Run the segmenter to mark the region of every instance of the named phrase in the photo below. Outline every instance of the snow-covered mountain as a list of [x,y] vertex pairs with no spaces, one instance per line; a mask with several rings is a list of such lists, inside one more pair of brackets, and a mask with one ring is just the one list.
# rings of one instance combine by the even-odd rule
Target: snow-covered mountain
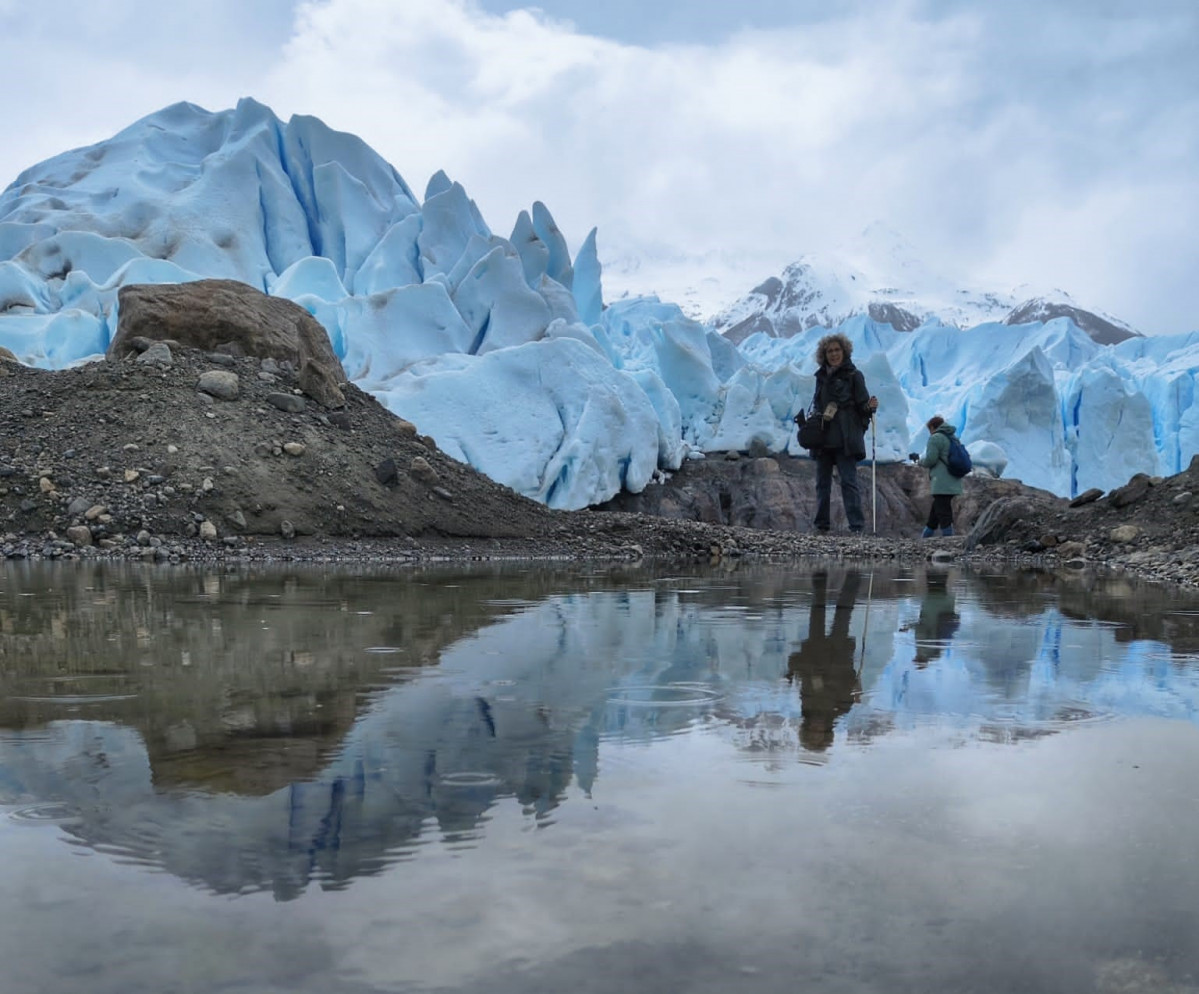
[[966,328],[997,321],[1007,324],[1044,323],[1059,317],[1069,318],[1099,344],[1114,344],[1140,334],[1119,320],[1081,308],[1064,290],[1036,291],[1026,286],[1004,291],[959,287],[931,272],[899,235],[877,223],[866,229],[852,247],[822,256],[805,256],[785,267],[780,275],[769,277],[712,318],[713,327],[738,345],[756,332],[785,339],[813,327],[834,328],[859,315],[907,333],[927,323],[939,323]]
[[[629,297],[606,302],[594,230],[574,255],[544,204],[520,213],[507,237],[494,233],[460,184],[437,172],[421,197],[363,141],[303,116],[283,122],[263,105],[247,100],[215,114],[186,103],[168,107],[96,145],[64,153],[26,170],[0,196],[0,344],[26,363],[55,369],[102,355],[116,332],[120,286],[220,277],[237,279],[302,305],[322,323],[349,378],[437,441],[444,451],[522,493],[561,509],[602,502],[623,488],[636,492],[689,457],[756,446],[800,456],[791,419],[813,394],[813,346],[825,327],[838,327],[854,341],[854,357],[881,402],[872,450],[880,461],[901,460],[922,442],[923,423],[935,412],[949,419],[976,454],[1000,450],[1011,476],[1064,495],[1123,484],[1133,472],[1178,473],[1199,450],[1199,334],[1128,338],[1107,346],[1084,311],[1062,295],[1001,296],[966,292],[924,270],[899,239],[878,230],[834,260],[804,260],[719,324],[726,330],[757,315],[794,323],[735,342],[667,301]],[[666,258],[661,271],[679,275],[689,260]],[[14,442],[0,436],[0,460]]]
[[614,240],[620,247],[614,250],[613,232],[605,232],[606,250],[603,255],[603,279],[605,300],[612,302],[650,295],[676,304],[686,317],[703,322],[721,311],[764,273],[776,268],[779,259],[768,256],[724,251],[684,252],[674,247],[622,233]]

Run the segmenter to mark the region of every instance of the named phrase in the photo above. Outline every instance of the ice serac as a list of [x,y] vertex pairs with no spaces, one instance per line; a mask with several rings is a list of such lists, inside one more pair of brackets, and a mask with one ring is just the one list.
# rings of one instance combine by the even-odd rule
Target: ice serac
[[356,294],[367,295],[422,282],[418,239],[423,223],[423,215],[416,213],[407,216],[389,228],[360,266],[350,285]]
[[460,184],[448,181],[443,173],[438,173],[430,182],[422,210],[423,222],[417,241],[421,270],[424,280],[439,274],[447,277],[462,258],[473,238],[477,247],[473,261],[481,257],[491,235],[474,205]]
[[987,441],[977,441],[966,446],[971,457],[974,472],[984,474],[994,478],[999,478],[1003,476],[1008,462],[1007,456],[1003,449],[995,443]]
[[1061,494],[1071,493],[1071,465],[1066,447],[1053,368],[1042,350],[1035,348],[983,382],[972,387],[964,398],[961,413],[952,410],[946,417],[959,425],[959,435],[965,443],[983,439],[999,445],[1010,457],[1007,475],[1019,479],[1026,484]]
[[344,302],[326,317],[323,323],[339,322],[339,337],[344,343],[341,359],[349,378],[362,388],[372,391],[385,388],[389,380],[420,361],[444,354],[469,352],[475,337],[452,302],[443,284],[433,281],[391,289],[379,294]]
[[548,273],[550,249],[538,236],[534,229],[532,219],[527,211],[522,210],[517,217],[510,240],[520,257],[526,281],[530,287],[537,287],[542,277]]
[[573,286],[573,272],[566,240],[546,206],[539,201],[533,204],[532,213],[532,225],[538,237],[547,247],[549,253],[546,272],[552,279],[569,289]]
[[473,337],[469,352],[481,353],[534,341],[544,332],[551,319],[550,308],[544,297],[528,287],[525,281],[520,259],[511,246],[497,246],[476,262],[453,293],[452,299]]
[[443,451],[520,492],[559,509],[578,509],[612,496],[623,488],[638,491],[647,484],[658,465],[659,419],[647,395],[632,376],[615,369],[599,352],[576,340],[559,338],[494,351],[478,356],[443,354],[402,372],[376,394],[391,411],[427,428]]
[[654,297],[614,303],[604,314],[604,322],[612,347],[621,355],[625,369],[649,368],[656,373],[675,397],[679,407],[683,441],[694,451],[708,451],[720,420],[721,384],[713,369],[707,338],[707,328],[685,317],[676,305],[659,303]]
[[602,268],[598,258],[597,245],[597,229],[592,228],[576,256],[573,268],[573,292],[580,320],[589,327],[600,322],[603,308],[601,280]]
[[1112,370],[1101,366],[1088,366],[1075,376],[1064,396],[1066,439],[1076,467],[1070,493],[1080,493],[1093,487],[1108,488],[1113,478],[1126,480],[1136,473],[1155,475],[1159,472],[1160,461],[1155,444],[1153,416],[1149,400]]

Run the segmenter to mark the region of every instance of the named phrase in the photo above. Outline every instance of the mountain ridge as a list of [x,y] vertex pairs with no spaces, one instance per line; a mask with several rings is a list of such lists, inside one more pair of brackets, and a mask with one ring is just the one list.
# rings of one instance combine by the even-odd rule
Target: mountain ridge
[[785,267],[780,275],[770,276],[711,318],[712,328],[737,345],[758,332],[774,338],[788,338],[815,327],[832,329],[861,314],[901,332],[911,332],[931,321],[964,329],[991,322],[1013,325],[1047,321],[1064,316],[1072,320],[1097,344],[1110,345],[1143,335],[1118,319],[1081,307],[1069,294],[1059,289],[1034,293],[1026,285],[1006,292],[956,288],[948,281],[929,274],[926,268],[909,257],[903,261],[887,260],[891,265],[862,265],[832,252],[829,256],[805,255]]

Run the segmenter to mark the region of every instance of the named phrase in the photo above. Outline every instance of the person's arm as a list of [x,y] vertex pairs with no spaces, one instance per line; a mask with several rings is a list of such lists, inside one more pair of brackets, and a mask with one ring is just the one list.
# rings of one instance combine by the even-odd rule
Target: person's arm
[[878,405],[877,398],[869,394],[865,383],[864,376],[860,370],[856,370],[854,374],[854,405],[862,425],[864,428],[868,426],[872,416]]
[[927,469],[931,469],[942,459],[944,447],[938,440],[943,437],[935,432],[929,438],[924,456],[919,460],[919,465]]

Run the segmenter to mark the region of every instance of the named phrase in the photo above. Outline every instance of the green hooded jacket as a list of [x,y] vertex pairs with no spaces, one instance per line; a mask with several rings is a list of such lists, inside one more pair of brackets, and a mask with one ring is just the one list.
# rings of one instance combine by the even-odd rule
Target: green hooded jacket
[[961,478],[955,477],[950,473],[947,464],[949,448],[949,437],[955,435],[956,427],[944,422],[930,436],[924,455],[918,463],[929,470],[932,495],[962,495],[963,485]]

